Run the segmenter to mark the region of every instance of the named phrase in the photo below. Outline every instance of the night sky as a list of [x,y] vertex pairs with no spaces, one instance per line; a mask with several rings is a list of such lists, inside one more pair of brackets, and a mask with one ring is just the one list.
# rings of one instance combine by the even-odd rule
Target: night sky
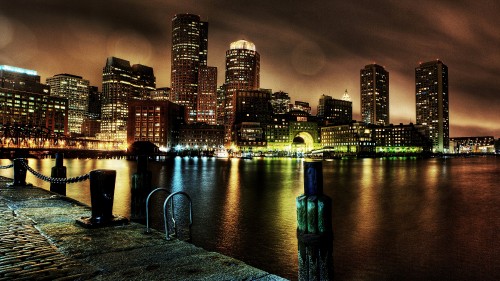
[[494,0],[413,1],[395,0],[373,1],[366,0],[352,1],[276,1],[264,0],[242,1],[213,0],[209,1],[169,0],[105,0],[79,1],[57,0],[15,0],[2,2],[0,6],[0,64],[4,64],[37,70],[43,81],[48,77],[61,73],[68,73],[82,76],[101,89],[102,69],[108,56],[115,56],[128,60],[133,64],[140,63],[154,68],[158,87],[170,87],[171,18],[178,13],[194,13],[209,23],[209,65],[218,67],[218,86],[224,81],[225,52],[233,41],[244,39],[254,42],[261,57],[261,87],[289,93],[293,101],[298,100],[309,102],[315,112],[320,94],[326,94],[340,99],[346,88],[353,99],[354,119],[360,120],[359,72],[366,64],[377,63],[385,67],[390,74],[390,121],[395,124],[415,122],[415,95],[414,72],[419,63],[439,59],[449,67],[450,136],[500,136],[500,1]]

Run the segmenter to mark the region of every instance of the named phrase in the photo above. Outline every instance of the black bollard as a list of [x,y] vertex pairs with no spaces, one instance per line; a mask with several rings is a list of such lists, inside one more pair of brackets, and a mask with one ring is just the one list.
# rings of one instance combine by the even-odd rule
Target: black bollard
[[[54,178],[66,178],[66,168],[63,164],[64,154],[62,153],[56,153],[55,155],[56,159],[56,163],[54,167],[52,167],[51,173],[51,177]],[[50,186],[50,191],[66,196],[66,183],[52,183],[51,181]]]
[[126,218],[122,217],[113,216],[112,213],[114,194],[116,175],[116,170],[94,170],[90,172],[90,189],[92,213],[91,218],[85,217],[78,220],[76,222],[85,227],[90,228],[102,227],[107,226],[125,224],[129,222]]
[[147,197],[152,190],[152,186],[151,182],[152,178],[152,172],[148,170],[148,155],[138,155],[137,158],[137,172],[132,175],[131,190],[131,220],[140,222],[144,223],[146,218],[145,209],[146,201]]
[[23,158],[15,158],[13,161],[14,167],[13,165],[14,173],[14,179],[12,183],[7,184],[8,187],[21,187],[32,186],[32,184],[30,184],[26,183],[26,180],[27,170],[25,166],[27,163],[27,159]]
[[299,270],[298,274],[299,280],[333,280],[333,234],[331,220],[331,199],[323,194],[323,185],[322,162],[314,160],[306,160],[304,163],[304,194],[296,198],[297,212],[297,229]]

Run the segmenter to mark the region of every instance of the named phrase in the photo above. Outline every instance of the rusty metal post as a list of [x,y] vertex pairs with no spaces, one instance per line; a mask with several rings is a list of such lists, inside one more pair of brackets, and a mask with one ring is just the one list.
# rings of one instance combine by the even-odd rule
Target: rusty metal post
[[122,217],[113,216],[112,212],[115,186],[116,174],[116,170],[94,170],[90,172],[90,189],[92,213],[91,218],[82,218],[76,222],[85,227],[92,228],[129,223],[126,218]]
[[148,170],[148,155],[137,155],[137,172],[132,175],[131,190],[131,220],[142,222],[146,219],[145,209],[146,201],[148,195],[152,190],[152,172]]
[[323,181],[322,164],[321,160],[306,160],[304,163],[304,194],[296,198],[297,214],[297,230],[299,270],[298,274],[299,280],[333,280],[333,235],[331,219],[331,199],[323,194]]
[[32,184],[30,184],[26,183],[26,180],[27,170],[25,166],[27,163],[27,159],[23,158],[15,158],[13,161],[14,167],[13,165],[14,172],[13,181],[14,182],[7,184],[7,186],[12,187],[21,187],[32,186]]
[[[64,154],[62,153],[56,153],[55,156],[56,158],[56,162],[54,167],[52,167],[51,172],[51,177],[54,178],[66,178],[67,174],[66,172],[66,168],[63,164]],[[55,183],[51,182],[50,185],[50,191],[66,196],[66,183]]]

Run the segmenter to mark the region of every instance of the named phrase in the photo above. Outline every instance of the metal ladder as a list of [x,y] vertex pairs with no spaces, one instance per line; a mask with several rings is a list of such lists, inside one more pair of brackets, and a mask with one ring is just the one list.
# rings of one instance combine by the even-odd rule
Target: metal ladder
[[[189,203],[189,237],[188,241],[192,240],[191,239],[192,214],[192,201],[190,197],[187,193],[182,191],[178,191],[171,194],[165,199],[163,206],[164,225],[165,231],[166,240],[170,240],[174,237],[177,237],[177,228],[175,218],[175,208],[173,198],[178,195],[183,195],[188,199]],[[151,195],[159,191],[164,191],[168,193],[168,190],[165,188],[157,188],[151,191],[146,200],[146,233],[150,233],[149,220],[149,202]],[[171,215],[171,219],[173,223],[174,233],[170,235],[168,229],[169,229],[169,225],[167,217],[167,208],[169,201],[170,203]]]

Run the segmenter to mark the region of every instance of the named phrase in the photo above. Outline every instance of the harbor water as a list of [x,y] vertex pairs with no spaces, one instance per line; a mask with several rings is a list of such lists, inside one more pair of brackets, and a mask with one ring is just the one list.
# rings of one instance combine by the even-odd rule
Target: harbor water
[[[500,243],[498,237],[500,226],[500,157],[472,157],[440,159],[394,158],[372,159],[343,159],[323,162],[324,191],[333,201],[332,217],[334,237],[334,280],[500,280]],[[183,158],[177,157],[162,163],[150,162],[149,167],[153,174],[153,186],[168,188],[169,192],[186,191],[193,199],[193,216],[192,241],[195,245],[236,258],[256,267],[292,280],[297,280],[296,197],[303,193],[303,161],[299,159],[251,159]],[[64,159],[68,177],[78,176],[95,169],[112,169],[117,171],[113,213],[130,217],[130,188],[131,176],[136,170],[136,162],[119,159]],[[89,181],[67,185],[67,195],[90,206]],[[49,175],[55,159],[29,159],[29,166],[45,175]],[[49,185],[28,173],[27,182],[49,189]],[[157,207],[153,225],[162,229],[161,208]],[[0,175],[12,178],[12,169],[0,170]],[[10,164],[10,160],[2,159],[0,165]],[[154,200],[155,205],[162,200]]]

